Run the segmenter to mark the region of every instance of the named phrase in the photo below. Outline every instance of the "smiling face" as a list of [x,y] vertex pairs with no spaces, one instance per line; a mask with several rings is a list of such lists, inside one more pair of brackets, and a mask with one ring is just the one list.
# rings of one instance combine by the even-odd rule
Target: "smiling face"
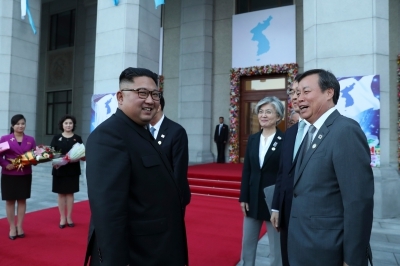
[[291,95],[291,99],[293,110],[297,113],[301,112],[300,111],[298,104],[298,99],[297,92],[299,83],[296,81],[294,81],[292,86],[292,90],[295,92]]
[[309,123],[313,124],[329,109],[334,106],[332,98],[334,94],[333,88],[329,88],[324,91],[322,91],[318,83],[319,82],[319,78],[318,74],[313,74],[303,78],[300,82],[298,88],[297,93],[298,99],[298,103],[300,110],[300,116],[304,119],[306,119]]
[[26,122],[25,119],[21,119],[13,126],[12,126],[15,133],[23,134],[26,126]]
[[126,90],[142,88],[146,89],[149,91],[156,91],[158,90],[157,86],[151,78],[144,76],[140,77],[135,77],[133,82],[124,82],[120,83],[120,90],[117,94],[117,98],[120,110],[125,113],[128,117],[138,124],[143,126],[149,123],[156,113],[160,103],[159,101],[154,101],[149,93],[148,97],[144,99],[139,98],[138,93],[134,91],[120,91],[122,90]]
[[68,119],[64,120],[64,121],[62,125],[63,129],[63,131],[67,133],[71,133],[73,131],[74,125],[72,119]]
[[258,113],[258,118],[261,128],[265,129],[268,128],[275,127],[280,118],[277,113],[273,104],[269,103],[261,106]]

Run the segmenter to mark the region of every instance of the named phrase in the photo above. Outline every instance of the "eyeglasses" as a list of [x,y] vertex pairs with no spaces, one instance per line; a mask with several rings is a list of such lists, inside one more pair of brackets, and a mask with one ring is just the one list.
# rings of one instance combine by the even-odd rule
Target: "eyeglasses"
[[265,110],[265,111],[261,109],[258,111],[259,116],[260,115],[265,114],[270,115],[275,113],[271,110]]
[[124,89],[120,91],[133,91],[138,93],[139,98],[143,99],[147,99],[150,93],[152,99],[156,101],[159,101],[161,97],[162,93],[158,91],[150,91],[144,88],[140,88],[136,89]]
[[288,89],[287,92],[288,95],[291,96],[295,94],[295,90],[291,89]]

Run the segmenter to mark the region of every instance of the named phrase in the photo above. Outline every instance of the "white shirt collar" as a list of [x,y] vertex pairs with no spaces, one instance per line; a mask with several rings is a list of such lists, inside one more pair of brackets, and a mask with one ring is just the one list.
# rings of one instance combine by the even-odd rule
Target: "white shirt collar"
[[336,110],[336,106],[333,107],[328,110],[322,115],[317,120],[313,125],[314,126],[315,126],[317,130],[316,131],[316,132],[319,131],[319,130],[325,122],[328,117]]
[[153,126],[150,125],[150,127],[154,127],[155,128],[154,137],[156,140],[157,138],[157,136],[159,132],[160,128],[165,116],[164,117],[164,113],[163,115],[159,121]]

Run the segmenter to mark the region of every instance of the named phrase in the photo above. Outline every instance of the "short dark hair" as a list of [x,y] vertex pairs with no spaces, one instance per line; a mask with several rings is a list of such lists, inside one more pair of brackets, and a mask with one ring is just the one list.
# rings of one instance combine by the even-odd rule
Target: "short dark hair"
[[298,82],[302,75],[303,74],[300,73],[296,74],[296,75],[294,79],[294,81]]
[[162,94],[161,93],[160,102],[161,110],[163,111],[165,104],[165,100]]
[[60,119],[58,124],[59,130],[64,131],[63,126],[64,121],[68,119],[71,119],[73,123],[73,126],[72,131],[74,131],[76,127],[76,118],[74,116],[67,114],[65,115]]
[[126,82],[135,82],[133,81],[135,77],[143,77],[143,76],[151,78],[155,83],[158,87],[158,75],[155,73],[147,69],[143,68],[137,68],[129,67],[127,68],[121,72],[119,79],[119,83]]
[[225,118],[221,116],[221,117],[218,118],[221,119],[222,118],[223,119]]
[[333,102],[335,105],[337,104],[340,92],[340,85],[336,77],[329,71],[322,69],[312,69],[307,71],[302,74],[298,81],[299,82],[304,78],[311,75],[316,74],[318,74],[319,79],[318,81],[319,87],[320,87],[322,92],[323,92],[330,88],[333,88],[334,92],[333,98]]
[[18,114],[14,115],[11,119],[11,121],[10,134],[14,132],[13,126],[15,126],[22,118],[26,123],[26,121],[25,117],[21,114]]

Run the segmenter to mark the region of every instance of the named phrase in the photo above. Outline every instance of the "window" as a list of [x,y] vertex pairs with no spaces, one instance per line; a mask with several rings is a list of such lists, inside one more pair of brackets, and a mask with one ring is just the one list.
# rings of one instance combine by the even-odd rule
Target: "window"
[[75,10],[72,10],[64,12],[58,14],[52,15],[50,19],[50,39],[49,50],[54,50],[74,46],[75,24]]
[[285,6],[289,5],[293,5],[294,0],[236,0],[236,14],[238,14],[255,11]]
[[58,126],[58,122],[61,117],[67,114],[71,114],[72,98],[72,90],[64,90],[66,91],[48,92],[47,95],[47,110],[46,133],[48,135],[53,135],[59,132]]

